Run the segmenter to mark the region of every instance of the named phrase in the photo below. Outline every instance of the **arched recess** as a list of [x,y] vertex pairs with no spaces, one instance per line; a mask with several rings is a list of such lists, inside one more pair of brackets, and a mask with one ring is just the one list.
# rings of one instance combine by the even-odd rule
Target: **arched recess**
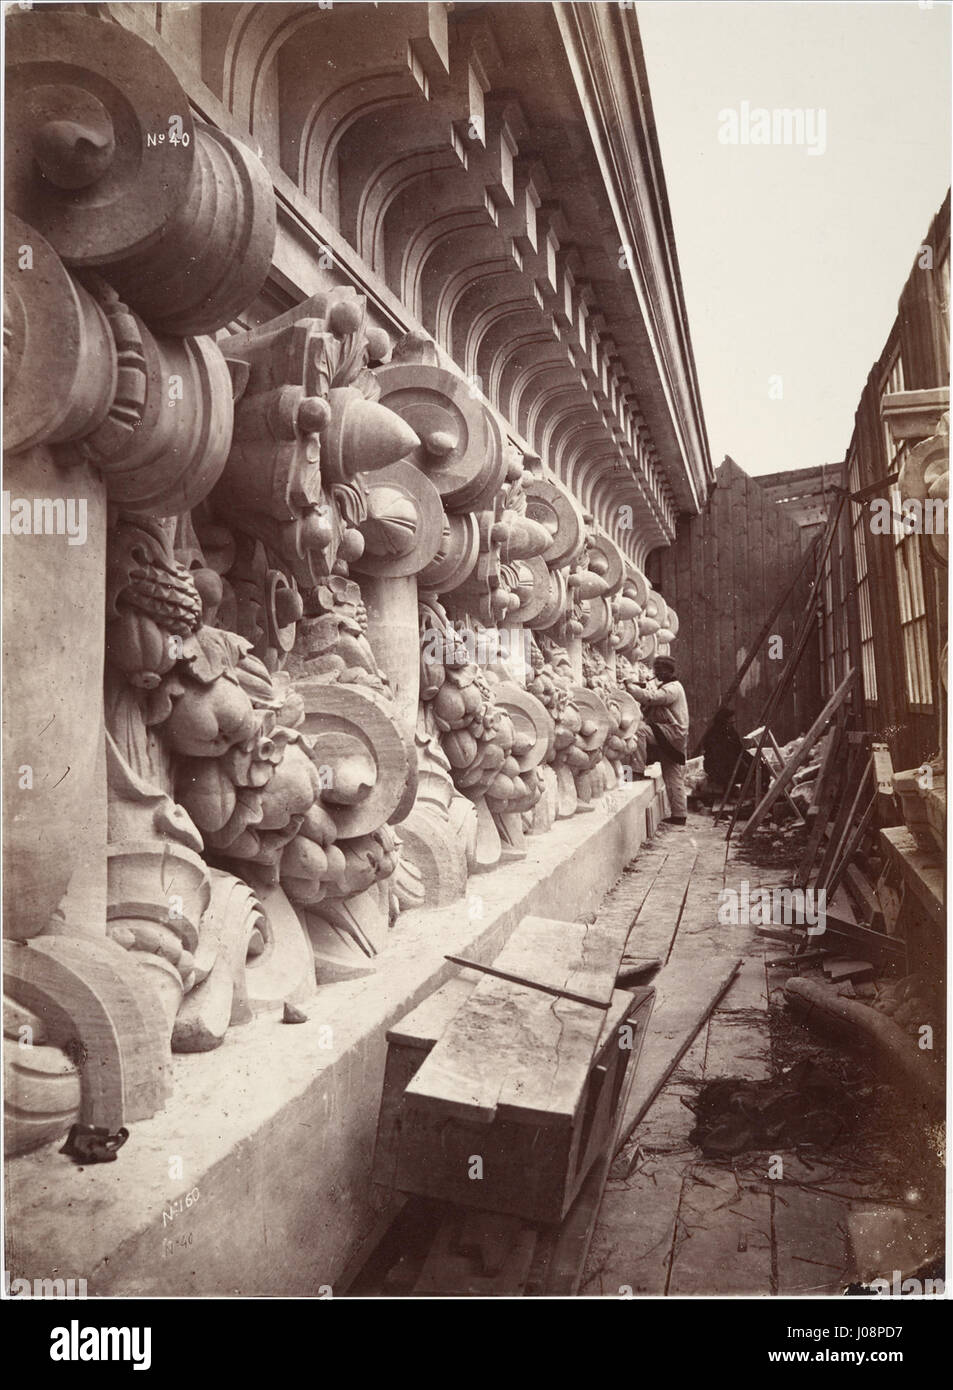
[[606,452],[606,442],[604,428],[599,417],[593,412],[594,417],[587,423],[577,424],[574,428],[561,431],[558,438],[554,438],[554,447],[551,452],[551,459],[559,477],[582,499],[581,494],[573,478],[574,467],[581,453],[595,448],[601,452]]
[[523,414],[522,424],[518,420],[521,400],[534,381],[542,376],[545,382],[547,373],[552,373],[554,378],[563,373],[572,373],[573,368],[563,345],[556,339],[548,325],[543,321],[537,323],[535,331],[515,339],[500,371],[498,389],[500,405],[517,427],[522,430],[530,400]]
[[517,331],[518,321],[531,314],[536,317],[537,306],[530,296],[522,278],[510,267],[506,276],[489,275],[475,279],[458,303],[452,327],[452,335],[456,360],[461,362],[467,376],[482,375],[481,360],[485,345],[492,342],[497,331],[504,342]]
[[677,519],[674,512],[658,485],[657,476],[654,481],[649,467],[643,457],[636,457],[633,472],[636,480],[654,531],[661,538],[660,543],[668,546],[674,539]]
[[526,311],[503,316],[485,332],[477,360],[477,371],[488,383],[488,388],[494,399],[500,402],[501,410],[504,397],[504,378],[508,367],[513,368],[513,358],[523,345],[546,340],[555,341],[555,333],[540,315],[535,300]]
[[[420,86],[448,71],[447,13],[445,4],[402,4],[356,10],[350,6],[333,5],[326,10],[315,4],[260,3],[233,6],[210,6],[209,24],[202,30],[209,40],[204,68],[221,66],[221,79],[209,72],[228,109],[254,134],[261,123],[265,79],[280,51],[294,39],[298,50],[312,60],[303,64],[302,78],[310,77],[312,103],[316,76],[321,72],[334,71],[339,83],[340,75],[358,68],[408,70]],[[294,92],[284,91],[281,102],[294,98]],[[306,43],[300,39],[304,29],[309,30]]]
[[533,428],[533,439],[538,451],[548,457],[552,451],[552,441],[554,433],[567,416],[578,414],[582,419],[582,412],[591,408],[591,403],[584,390],[578,371],[573,364],[567,371],[565,384],[538,398],[531,411],[530,418]]
[[[482,188],[476,187],[460,167],[450,168],[445,155],[438,155],[441,168],[421,167],[408,160],[405,177],[396,178],[386,191],[378,209],[375,242],[383,263],[383,272],[389,286],[433,334],[436,326],[436,294],[431,295],[428,314],[424,313],[423,274],[428,260],[445,236],[470,231],[460,242],[463,249],[471,248],[462,263],[466,267],[475,249],[477,260],[486,257],[486,240],[478,241],[477,233],[487,232],[492,247],[498,252],[500,243],[493,239],[493,224],[485,204]],[[462,262],[458,258],[454,268],[460,271]]]
[[543,451],[543,456],[554,473],[558,473],[556,460],[566,438],[576,430],[589,428],[595,423],[596,417],[592,401],[580,386],[578,395],[574,395],[573,403],[554,413],[543,429],[541,447]]
[[467,235],[449,234],[433,244],[418,273],[419,297],[425,312],[432,315],[441,341],[452,351],[451,344],[465,334],[454,334],[453,325],[461,302],[475,284],[498,280],[513,270],[513,258],[507,254],[506,244],[495,225],[488,227],[484,224]]
[[421,317],[413,283],[408,283],[408,264],[411,246],[416,246],[419,235],[438,237],[444,228],[480,223],[486,216],[463,177],[454,152],[448,148],[408,153],[376,171],[362,198],[361,218],[356,231],[357,249],[417,318]]
[[287,68],[302,65],[302,54],[293,49],[280,55],[282,101],[281,116],[281,148],[282,166],[295,180],[302,191],[335,226],[340,227],[339,198],[339,152],[341,142],[355,124],[371,116],[385,119],[398,107],[415,98],[422,98],[413,75],[406,69],[364,74],[315,98],[313,89],[286,76]]
[[629,549],[633,534],[644,538],[654,538],[658,532],[633,479],[619,480],[610,470],[600,472],[591,486],[591,510],[606,531],[621,548]]
[[[341,234],[369,261],[374,251],[372,230],[378,205],[394,179],[406,174],[409,160],[425,171],[429,166],[455,168],[461,163],[460,156],[441,135],[432,110],[419,92],[385,101],[381,93],[394,85],[390,81],[378,85],[377,97],[370,106],[344,115],[343,101],[324,102],[323,117],[340,116],[337,129],[326,131],[334,140],[334,157],[322,151],[316,172],[324,201],[322,211],[331,210]],[[337,95],[353,99],[361,96],[362,84],[356,83]],[[312,161],[319,155],[315,145]]]
[[510,400],[513,417],[524,437],[530,437],[530,413],[542,397],[543,401],[565,387],[574,384],[579,385],[578,373],[562,344],[554,342],[548,351],[537,352],[537,361],[528,365],[513,381]]
[[[594,504],[594,487],[599,478],[606,474],[611,476],[614,470],[618,485],[623,486],[628,476],[627,471],[620,471],[620,460],[610,447],[605,437],[587,442],[580,436],[571,452],[567,452],[566,465],[569,483],[588,511],[596,515]],[[611,534],[612,528],[607,527]]]
[[548,447],[549,427],[558,421],[567,410],[580,408],[588,402],[578,372],[567,353],[567,366],[559,373],[547,378],[530,405],[527,414],[526,437],[532,439],[538,452]]

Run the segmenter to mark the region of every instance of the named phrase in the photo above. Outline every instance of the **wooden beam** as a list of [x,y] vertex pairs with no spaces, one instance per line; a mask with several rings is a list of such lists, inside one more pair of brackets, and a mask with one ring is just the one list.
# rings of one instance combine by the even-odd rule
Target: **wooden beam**
[[851,668],[808,731],[800,746],[783,769],[758,805],[741,833],[741,838],[746,838],[756,830],[779,795],[790,785],[797,770],[806,763],[814,745],[829,721],[840,707],[852,687],[855,677],[855,670]]
[[833,774],[836,767],[836,755],[843,741],[844,726],[843,718],[840,714],[826,736],[814,790],[813,803],[808,813],[809,836],[795,879],[795,886],[803,888],[808,883],[819,847],[830,818],[835,786]]
[[858,849],[864,835],[873,822],[876,802],[876,793],[873,793],[860,820],[854,828],[852,832],[839,862],[832,871],[829,882],[829,891],[833,892],[839,884],[847,868]]
[[905,943],[899,938],[890,936],[849,921],[827,910],[825,916],[823,940],[829,936],[836,938],[837,942],[831,943],[827,950],[840,950],[839,941],[847,941],[879,960],[885,956],[892,958],[901,957],[905,954]]
[[459,966],[489,975],[502,980],[542,991],[558,998],[563,998],[604,1010],[608,1007],[608,1001],[597,1000],[552,986],[454,955],[445,955],[446,960]]
[[[768,728],[768,737],[773,750],[778,758],[779,768],[783,769],[784,763],[783,755],[773,732]],[[789,791],[785,788],[784,795],[787,803],[794,812],[799,823],[806,824],[805,818],[801,813],[791,796]]]
[[851,896],[865,915],[865,921],[873,930],[885,931],[885,917],[875,889],[857,864],[848,864],[845,873],[845,884]]
[[836,823],[815,881],[815,889],[826,888],[830,894],[834,891],[833,875],[835,867],[841,863],[845,845],[849,840],[862,800],[869,773],[869,757],[865,755],[855,769],[857,776],[856,783],[848,779],[843,790],[844,806]]

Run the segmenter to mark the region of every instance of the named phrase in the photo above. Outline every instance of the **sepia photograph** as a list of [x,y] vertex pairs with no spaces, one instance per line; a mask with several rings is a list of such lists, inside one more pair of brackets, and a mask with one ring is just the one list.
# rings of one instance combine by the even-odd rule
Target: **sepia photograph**
[[2,647],[4,1300],[48,1317],[28,1354],[46,1362],[170,1363],[186,1301],[234,1318],[245,1300],[414,1305],[426,1301],[643,1301],[642,1313],[775,1316],[759,1362],[903,1363],[902,1305],[948,1299],[946,798],[952,4],[919,0],[575,0],[571,3],[18,3],[4,5]]

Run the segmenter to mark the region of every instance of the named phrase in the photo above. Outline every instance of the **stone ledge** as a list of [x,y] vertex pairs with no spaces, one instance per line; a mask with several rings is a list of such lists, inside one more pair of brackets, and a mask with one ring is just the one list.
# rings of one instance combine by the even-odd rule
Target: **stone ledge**
[[[406,913],[395,926],[376,976],[324,986],[304,1007],[309,1022],[289,1027],[270,1013],[230,1032],[217,1052],[174,1057],[174,1093],[163,1112],[135,1126],[115,1163],[78,1168],[53,1146],[7,1163],[7,1260],[12,1277],[83,1277],[92,1296],[315,1295],[338,1276],[374,1225],[381,1195],[369,1181],[389,1026],[455,972],[443,954],[463,952],[489,961],[526,913],[576,919],[592,913],[640,846],[664,796],[661,780],[653,777],[615,791],[611,809],[598,809],[556,824],[546,836],[527,840],[527,859],[469,879],[468,899],[444,909]],[[182,1210],[170,1212],[169,1203],[182,1199]],[[478,898],[482,915],[469,920]],[[178,1157],[183,1176],[171,1178]],[[186,1208],[186,1194],[199,1193]]]

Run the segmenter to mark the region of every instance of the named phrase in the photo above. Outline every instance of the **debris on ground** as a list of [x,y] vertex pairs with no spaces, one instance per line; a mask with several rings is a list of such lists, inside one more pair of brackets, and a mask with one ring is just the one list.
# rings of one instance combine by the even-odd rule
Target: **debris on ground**
[[703,1084],[693,1105],[697,1122],[690,1136],[707,1157],[730,1157],[752,1150],[792,1147],[801,1144],[815,1144],[825,1147],[834,1144],[856,1115],[851,1093],[841,1080],[811,1060],[805,1060],[768,1081],[756,1082],[736,1078],[719,1079]]

